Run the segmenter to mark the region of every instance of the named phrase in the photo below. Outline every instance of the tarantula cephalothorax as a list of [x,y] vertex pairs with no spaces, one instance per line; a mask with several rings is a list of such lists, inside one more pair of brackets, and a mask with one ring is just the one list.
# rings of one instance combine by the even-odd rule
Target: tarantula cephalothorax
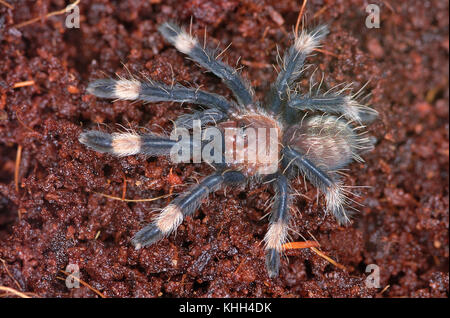
[[[141,81],[134,79],[101,79],[90,83],[87,91],[99,97],[126,100],[141,100],[147,102],[185,102],[202,105],[205,109],[180,117],[174,124],[192,130],[194,120],[200,120],[202,126],[213,126],[223,131],[228,127],[249,127],[257,129],[274,129],[278,135],[275,144],[278,150],[276,162],[263,163],[259,161],[247,162],[226,161],[214,163],[215,172],[174,199],[152,222],[136,233],[131,242],[138,249],[154,243],[176,230],[185,217],[193,214],[204,198],[210,193],[225,185],[242,183],[251,178],[273,182],[277,194],[271,211],[270,224],[265,237],[266,267],[270,277],[277,277],[279,270],[280,258],[289,230],[291,195],[289,179],[301,174],[325,195],[326,210],[331,211],[341,225],[349,222],[349,214],[345,208],[348,202],[345,189],[339,177],[339,171],[353,160],[361,160],[360,153],[373,147],[374,140],[359,131],[363,127],[360,123],[367,123],[376,118],[377,112],[357,102],[359,92],[351,95],[349,85],[341,89],[332,89],[322,94],[316,89],[303,94],[291,89],[303,70],[306,57],[311,54],[328,32],[327,26],[319,26],[311,32],[303,31],[295,35],[294,43],[281,61],[280,72],[269,90],[264,105],[258,103],[249,84],[245,83],[237,71],[222,61],[216,51],[209,49],[190,34],[173,23],[164,23],[158,28],[162,35],[181,52],[220,78],[234,94],[236,101],[231,101],[219,95],[178,85],[167,85],[149,80]],[[80,142],[96,151],[121,156],[144,154],[153,156],[168,155],[178,140],[151,133],[141,134],[134,132],[108,134],[100,131],[84,131],[79,138]],[[275,163],[276,171],[263,175],[260,168],[264,165]],[[227,147],[234,147],[234,136],[230,145],[225,134],[221,141]],[[247,140],[244,151],[251,150]]]

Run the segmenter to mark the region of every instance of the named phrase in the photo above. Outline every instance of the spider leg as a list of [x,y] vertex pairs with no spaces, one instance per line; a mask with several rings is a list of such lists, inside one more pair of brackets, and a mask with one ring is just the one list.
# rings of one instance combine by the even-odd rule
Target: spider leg
[[349,212],[345,210],[346,201],[346,197],[343,190],[342,185],[335,174],[326,172],[319,168],[303,154],[289,147],[285,147],[283,150],[283,154],[289,163],[295,165],[306,178],[317,188],[324,193],[327,205],[327,211],[331,211],[332,213],[340,224],[345,224],[349,222]]
[[378,115],[377,111],[369,107],[360,104],[350,96],[330,95],[317,95],[313,96],[307,95],[294,95],[288,103],[288,106],[295,109],[303,111],[310,110],[315,111],[319,111],[332,114],[343,115],[350,120],[361,123],[369,123],[376,119]]
[[280,260],[280,255],[282,251],[282,245],[286,240],[288,229],[290,216],[289,211],[289,188],[287,179],[283,174],[278,174],[275,181],[276,195],[275,203],[272,208],[269,229],[264,238],[266,254],[266,268],[271,279],[278,276]]
[[156,156],[169,154],[171,149],[178,141],[152,134],[139,134],[131,132],[123,133],[116,133],[110,134],[99,131],[91,130],[80,133],[79,141],[86,146],[98,152],[109,153],[118,156],[125,156],[139,154],[143,154]]
[[282,61],[281,69],[274,84],[272,86],[268,98],[268,105],[270,105],[270,111],[275,114],[280,113],[283,103],[287,100],[289,88],[298,77],[302,71],[306,57],[317,47],[319,46],[321,40],[325,37],[328,32],[327,26],[323,25],[318,27],[309,33],[305,31],[298,35],[297,35],[294,43],[285,55]]
[[208,109],[196,112],[189,114],[184,114],[178,117],[175,122],[175,127],[180,128],[182,127],[188,129],[192,129],[193,127],[194,120],[200,120],[202,126],[214,123],[220,122],[226,118],[226,114],[218,109]]
[[245,107],[253,104],[253,94],[250,86],[246,84],[236,70],[220,60],[216,54],[211,49],[201,46],[196,38],[192,36],[178,26],[172,23],[164,23],[159,28],[159,30],[166,40],[176,47],[179,51],[185,54],[206,69],[210,71],[222,80],[231,90],[237,99],[240,105]]
[[[188,162],[192,159],[195,163],[194,152],[197,151],[202,152],[209,144],[211,140],[203,140],[198,144],[190,135],[184,136],[177,136],[178,141],[171,138],[150,133],[140,134],[134,132],[116,133],[111,134],[100,131],[91,130],[80,133],[79,141],[86,146],[98,152],[111,154],[120,157],[132,155],[142,154],[150,156],[161,156],[170,155],[172,162],[176,163],[181,162]],[[209,163],[218,170],[223,170],[228,168],[223,155],[218,159],[211,154],[213,157]],[[216,151],[214,148],[209,151]],[[186,141],[185,137],[189,137]]]
[[148,102],[186,102],[193,103],[220,110],[226,114],[235,107],[234,103],[230,102],[222,96],[197,89],[187,88],[178,84],[172,86],[149,81],[141,82],[135,79],[121,79],[117,80],[113,79],[99,79],[90,83],[87,89],[88,92],[98,97],[111,99],[132,100],[140,100]]
[[136,234],[131,241],[136,249],[150,245],[167,236],[179,226],[185,217],[193,214],[200,204],[203,199],[210,193],[219,189],[222,185],[229,184],[237,184],[245,181],[245,176],[241,173],[237,171],[228,171],[215,173],[203,179],[200,183],[195,185],[185,192],[181,194],[176,198],[165,208],[161,212],[154,220],[138,232]]

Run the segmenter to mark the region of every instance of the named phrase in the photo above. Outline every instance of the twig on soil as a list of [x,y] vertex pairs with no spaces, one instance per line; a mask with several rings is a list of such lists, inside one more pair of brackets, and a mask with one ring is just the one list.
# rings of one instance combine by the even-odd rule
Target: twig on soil
[[316,248],[320,246],[320,244],[316,241],[305,241],[303,242],[289,242],[282,245],[283,250],[284,249],[300,249],[309,248],[313,251],[318,255],[326,260],[335,266],[343,270],[346,270],[346,267],[338,263]]
[[51,12],[43,16],[40,16],[26,21],[15,25],[12,27],[16,28],[20,28],[27,25],[34,23],[42,19],[45,19],[51,17],[51,16],[60,15],[70,11],[73,8],[79,4],[80,0],[76,0],[76,1],[70,4],[63,9],[61,10]]
[[39,134],[39,133],[28,126],[21,120],[17,112],[15,113],[16,115],[16,117],[20,124],[26,128],[27,129],[34,133]]
[[[308,247],[314,252],[318,255],[326,260],[335,266],[341,269],[347,271],[346,267],[340,264],[335,261],[318,249],[315,247],[320,247],[320,244],[316,238],[308,231],[308,232],[313,239],[315,241],[307,241],[305,237],[299,233],[298,234],[306,241],[302,242],[292,242],[295,243],[309,243],[307,244],[316,243],[312,246],[306,246],[304,247]],[[289,244],[288,242],[284,245]],[[298,247],[301,248],[303,247]]]
[[[15,186],[16,192],[19,192],[19,172],[21,159],[22,147],[21,145],[18,145],[16,156],[15,166],[14,179]],[[20,215],[19,216],[20,218]]]
[[315,253],[329,262],[335,266],[341,269],[346,271],[347,270],[346,267],[338,263],[322,252],[316,248],[315,247],[311,247],[311,250],[315,252]]
[[325,11],[332,5],[328,4],[324,6],[320,9],[313,15],[313,19],[315,19],[325,12]]
[[33,298],[30,296],[26,295],[26,294],[9,287],[4,286],[0,286],[0,291],[6,291],[4,292],[10,293],[22,298]]
[[14,6],[3,0],[0,0],[0,4],[2,4],[10,9],[14,9]]
[[233,273],[233,275],[236,275],[240,269],[241,267],[245,262],[245,257],[239,264],[236,269]]
[[141,199],[126,199],[119,197],[114,196],[102,193],[96,192],[94,190],[94,193],[111,199],[127,202],[149,202],[164,198],[166,198],[172,195],[173,194],[169,194],[153,198]]
[[313,50],[321,53],[322,53],[326,55],[330,55],[335,57],[339,59],[340,58],[339,55],[338,55],[334,53],[323,49],[316,48]]
[[14,278],[10,272],[7,267],[6,262],[4,259],[0,258],[0,260],[3,264],[4,267],[7,274],[14,282],[19,289],[21,289],[21,287],[17,280]]
[[123,181],[122,196],[122,200],[125,200],[126,193],[127,187],[127,180],[125,175],[124,174]]
[[319,245],[319,243],[314,241],[305,241],[303,242],[289,242],[282,245],[282,248],[285,249],[301,249],[314,247],[318,247]]
[[388,288],[389,290],[390,285],[389,284],[385,286],[382,291],[381,291],[377,294],[381,296]]
[[63,270],[61,270],[61,272],[68,276],[69,278],[69,276],[74,279],[81,283],[84,286],[88,288],[92,291],[98,295],[102,298],[107,298],[107,296],[106,296],[98,290],[94,288],[87,283],[81,279]]
[[270,29],[269,25],[268,27],[267,25],[266,27],[261,38],[261,41],[264,40],[267,34]]
[[298,31],[301,19],[302,19],[303,15],[307,2],[307,0],[304,0],[298,16],[295,28],[295,34],[296,38],[298,35]]
[[30,80],[26,81],[18,82],[14,84],[13,83],[13,88],[19,88],[29,86],[31,86],[35,84],[34,80]]

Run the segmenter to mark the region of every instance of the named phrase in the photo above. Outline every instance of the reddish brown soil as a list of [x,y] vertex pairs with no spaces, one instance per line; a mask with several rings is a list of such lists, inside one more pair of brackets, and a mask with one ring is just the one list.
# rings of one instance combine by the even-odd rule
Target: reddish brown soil
[[[351,227],[339,227],[332,217],[324,215],[322,198],[317,205],[311,185],[306,192],[303,182],[294,182],[294,188],[310,198],[298,197],[293,205],[301,212],[295,218],[297,232],[309,239],[317,238],[323,252],[347,268],[344,272],[310,250],[289,251],[277,279],[271,280],[266,276],[262,239],[267,228],[265,204],[273,194],[270,188],[259,185],[214,193],[197,213],[182,224],[176,234],[151,247],[135,252],[129,243],[130,237],[153,216],[151,212],[166,205],[169,198],[152,202],[128,203],[100,197],[95,191],[122,197],[124,178],[127,178],[126,198],[149,198],[180,191],[211,170],[207,165],[171,165],[167,159],[135,157],[119,159],[89,151],[79,143],[77,137],[84,128],[105,124],[110,131],[119,129],[118,124],[128,127],[145,127],[153,130],[170,129],[172,120],[191,106],[166,103],[148,104],[105,101],[86,94],[86,86],[90,80],[119,73],[127,75],[123,62],[132,74],[142,73],[154,79],[170,82],[173,75],[178,81],[191,83],[230,97],[230,93],[214,76],[205,73],[164,41],[156,31],[157,24],[173,19],[187,25],[193,16],[193,29],[201,34],[205,26],[212,45],[233,43],[226,55],[233,66],[240,56],[244,72],[261,98],[275,76],[272,65],[276,63],[276,44],[283,50],[288,48],[301,1],[278,0],[274,1],[201,0],[177,1],[82,1],[80,29],[69,29],[64,26],[65,16],[59,15],[16,29],[16,24],[64,7],[67,3],[61,0],[15,1],[13,10],[0,3],[0,259],[0,284],[43,297],[97,297],[88,287],[67,290],[61,271],[69,264],[78,264],[84,281],[107,296],[132,297],[198,297],[221,296],[248,297],[448,297],[449,242],[448,238],[449,178],[448,1],[380,1],[381,26],[378,30],[365,28],[365,1],[308,1],[306,14],[311,24],[330,23],[331,33],[322,49],[332,53],[318,53],[310,60],[324,72],[329,86],[352,81],[358,88],[370,79],[371,103],[380,113],[380,118],[369,130],[379,139],[376,149],[365,156],[366,164],[351,164],[346,184],[371,186],[356,189],[357,199],[364,206]],[[367,288],[365,268],[369,263],[380,267],[381,288]],[[23,149],[20,163],[19,192],[15,188],[15,161],[19,144]],[[13,84],[34,79],[35,85],[14,89]],[[293,240],[301,240],[298,234],[293,234]]]

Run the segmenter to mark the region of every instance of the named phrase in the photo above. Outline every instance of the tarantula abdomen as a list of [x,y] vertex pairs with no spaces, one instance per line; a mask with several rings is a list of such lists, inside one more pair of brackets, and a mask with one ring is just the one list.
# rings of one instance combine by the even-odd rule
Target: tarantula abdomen
[[373,141],[371,138],[359,135],[358,131],[347,122],[341,118],[329,115],[326,116],[317,115],[305,118],[300,123],[290,126],[286,131],[283,137],[283,145],[291,147],[303,154],[318,167],[327,171],[334,171],[343,167],[350,163],[352,160],[361,161],[360,152],[373,148]]

